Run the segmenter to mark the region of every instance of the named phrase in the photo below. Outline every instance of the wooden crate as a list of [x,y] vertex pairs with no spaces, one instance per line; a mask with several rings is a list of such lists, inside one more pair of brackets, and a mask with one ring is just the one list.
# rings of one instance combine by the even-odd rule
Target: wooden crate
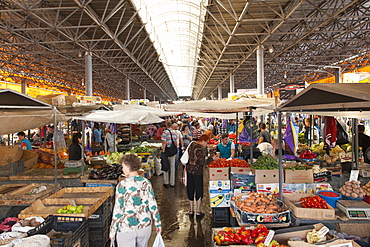
[[[27,170],[14,176],[9,176],[9,180],[24,181],[53,181],[54,179],[54,169],[48,169],[37,168],[33,169]],[[78,173],[73,173],[66,175],[63,174],[63,169],[58,169],[57,174],[57,178],[60,179],[73,179],[78,178],[82,175]]]
[[336,166],[338,167],[324,167],[329,171],[331,171],[333,177],[334,176],[341,177],[342,175],[342,167],[340,166]]
[[[83,217],[87,219],[101,206],[114,191],[113,187],[74,187],[70,188],[65,188],[50,196],[42,200],[37,200],[29,207],[23,210],[18,214],[18,218],[23,219],[29,217],[35,216],[46,217],[50,215],[62,216]],[[77,205],[84,205],[84,211],[80,214],[57,214],[57,210],[61,208],[67,204],[71,203],[72,199]]]
[[92,179],[88,179],[89,175],[85,175],[81,177],[80,182],[86,184],[109,184],[116,185],[118,183],[118,179],[116,180],[106,180]]
[[[0,205],[29,205],[33,203],[37,199],[43,199],[49,196],[54,193],[54,184],[45,184],[34,183],[30,184],[9,184],[0,186]],[[33,189],[44,185],[47,189],[39,193],[29,194]]]

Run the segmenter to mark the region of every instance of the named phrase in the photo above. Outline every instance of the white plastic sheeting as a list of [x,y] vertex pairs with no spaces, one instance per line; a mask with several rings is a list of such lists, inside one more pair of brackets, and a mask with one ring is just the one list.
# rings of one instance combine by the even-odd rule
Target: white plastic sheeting
[[154,108],[140,105],[116,105],[112,107],[114,111],[132,111],[148,112],[152,113],[152,114],[157,116],[162,117],[177,115],[181,114],[181,112],[164,111],[163,109]]
[[109,123],[126,124],[142,124],[159,123],[163,121],[161,118],[149,112],[133,111],[97,111],[87,115],[75,117],[74,119],[90,121],[99,122]]

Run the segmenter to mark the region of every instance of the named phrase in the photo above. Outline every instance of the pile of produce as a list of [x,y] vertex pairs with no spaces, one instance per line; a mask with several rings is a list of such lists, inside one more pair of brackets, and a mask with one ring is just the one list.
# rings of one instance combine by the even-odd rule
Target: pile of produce
[[27,219],[21,220],[20,223],[22,227],[28,226],[33,227],[37,227],[42,223],[36,220],[38,219],[34,218],[29,218]]
[[304,197],[300,199],[301,205],[304,208],[313,208],[328,209],[327,202],[319,196],[315,195],[315,196]]
[[299,158],[304,159],[313,159],[317,158],[317,155],[310,150],[306,150],[302,152],[299,156]]
[[113,163],[115,164],[108,164],[101,166],[103,167],[95,170],[91,170],[88,178],[90,179],[103,180],[116,180],[122,173],[122,166],[117,163]]
[[207,143],[210,145],[218,145],[220,142],[218,140],[212,139]]
[[151,153],[153,150],[153,148],[149,146],[138,146],[133,148],[129,151],[125,153]]
[[287,164],[288,165],[284,166],[284,169],[289,170],[306,170],[309,168],[305,165],[300,164],[293,162],[295,163]]
[[[257,244],[257,247],[265,247],[264,242],[269,232],[267,228],[263,224],[259,224],[254,228],[249,228],[247,229],[244,227],[237,229],[226,227],[219,231],[217,233],[213,238],[218,246],[237,245],[250,245]],[[284,247],[284,245],[280,245],[277,241],[272,241],[268,247]]]
[[[54,151],[51,149],[43,148],[41,148],[34,151],[38,154],[38,165],[34,166],[34,168],[47,168],[51,169],[54,168]],[[64,168],[64,165],[62,164],[58,164],[58,169],[60,169]],[[64,157],[63,155],[62,157]]]
[[278,203],[277,199],[272,195],[266,195],[265,193],[253,192],[246,197],[247,196],[239,197],[233,197],[230,199],[235,201],[236,205],[240,210],[251,213],[258,213],[269,214],[278,213],[284,211],[280,206]]
[[257,161],[252,164],[251,167],[257,170],[269,170],[278,169],[279,167],[278,161],[270,156],[268,155],[263,155],[258,157]]
[[217,160],[211,162],[208,167],[215,168],[232,167],[250,167],[250,165],[244,160],[236,158],[236,159],[227,160],[226,158],[221,158]]
[[19,220],[18,218],[12,217],[7,217],[9,218],[5,218],[0,224],[0,233],[4,232],[8,232],[12,230],[12,226],[18,222]]
[[358,198],[362,198],[365,196],[365,192],[364,191],[361,187],[360,185],[361,183],[360,181],[356,181],[352,180],[354,181],[348,181],[344,183],[346,184],[342,186],[339,190],[340,193],[345,196],[349,197]]
[[364,192],[367,196],[370,196],[370,180],[367,184],[362,187],[362,188]]
[[126,153],[124,152],[114,152],[112,153],[108,155],[107,154],[107,158],[106,163],[108,164],[112,164],[119,163],[120,158]]
[[84,206],[83,205],[79,205],[73,206],[69,204],[66,205],[62,208],[58,209],[57,212],[59,214],[78,214],[82,213],[82,212],[84,208]]
[[234,133],[228,135],[230,139],[235,139],[236,138],[236,134],[232,134]]

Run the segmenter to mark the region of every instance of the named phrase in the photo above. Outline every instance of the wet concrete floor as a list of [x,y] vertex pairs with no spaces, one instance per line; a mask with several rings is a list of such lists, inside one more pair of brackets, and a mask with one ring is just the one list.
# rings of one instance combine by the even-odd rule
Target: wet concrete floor
[[[161,216],[162,226],[162,235],[166,247],[208,247],[213,246],[212,235],[212,221],[211,210],[209,202],[208,181],[208,170],[205,168],[204,179],[204,196],[201,209],[206,215],[200,220],[188,217],[189,209],[189,203],[186,192],[186,188],[182,183],[182,176],[181,165],[176,173],[176,178],[175,187],[164,188],[163,183],[163,176],[154,175],[150,180],[152,183]],[[153,243],[156,236],[155,229],[153,228],[151,237],[148,246],[152,246]]]

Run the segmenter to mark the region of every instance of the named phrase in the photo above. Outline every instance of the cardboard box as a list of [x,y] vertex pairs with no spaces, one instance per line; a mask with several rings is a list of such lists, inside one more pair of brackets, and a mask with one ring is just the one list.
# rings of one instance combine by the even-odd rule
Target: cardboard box
[[306,190],[305,192],[310,194],[314,194],[319,191],[324,190],[332,190],[332,186],[328,183],[326,182],[322,182],[324,183],[316,183],[306,184]]
[[316,246],[324,247],[322,246],[329,247],[337,244],[352,243],[352,247],[360,247],[360,246],[351,240],[338,239],[331,235],[328,235],[329,240],[322,242],[319,245],[318,243],[314,244],[310,244],[303,241],[289,241],[290,238],[294,237],[298,237],[304,240],[306,240],[306,236],[309,231],[312,231],[312,229],[320,230],[324,225],[321,223],[312,226],[308,226],[292,227],[284,229],[278,230],[276,232],[273,238],[273,239],[277,241],[281,244],[287,244],[292,247],[318,247]]
[[250,192],[256,190],[255,181],[255,175],[239,174],[231,174],[231,183],[232,191],[236,193]]
[[311,219],[324,220],[331,220],[336,219],[335,210],[336,209],[332,208],[328,203],[328,209],[308,208],[303,208],[300,204],[296,204],[301,198],[306,197],[313,196],[313,194],[299,193],[296,193],[292,194],[284,194],[283,198],[288,207],[292,210],[292,212],[296,217],[301,218]]
[[279,193],[279,184],[277,183],[269,183],[265,184],[257,184],[256,186],[257,192],[261,192],[269,194],[278,195]]
[[231,192],[230,187],[230,180],[222,180],[218,181],[209,181],[209,189],[210,193],[229,193]]
[[238,209],[236,213],[236,217],[238,217],[242,225],[249,224],[263,224],[265,225],[279,223],[288,223],[288,225],[291,221],[291,217],[290,210],[287,210],[279,213],[269,214],[251,213],[243,211],[242,211]]
[[221,168],[214,168],[210,167],[209,169],[208,167],[209,173],[209,180],[214,181],[225,180],[229,180],[229,167]]
[[298,184],[294,184],[284,183],[283,186],[283,192],[286,193],[305,193],[306,191],[306,184],[302,183]]
[[78,100],[76,96],[68,95],[69,96],[65,96],[65,104],[68,105],[72,105],[74,103],[78,102]]
[[313,174],[314,176],[314,182],[322,182],[331,181],[331,173],[330,171],[326,171],[326,172],[315,173]]
[[278,169],[270,170],[257,170],[253,169],[252,172],[256,175],[255,180],[255,181],[257,184],[271,183],[279,183],[279,171]]
[[230,174],[245,174],[249,175],[253,174],[252,172],[252,168],[250,167],[230,167]]
[[58,107],[61,106],[65,106],[66,104],[65,97],[66,96],[62,94],[60,95],[59,95],[55,97],[52,98],[52,105],[54,105]]
[[345,233],[349,235],[354,235],[362,238],[369,237],[370,229],[370,222],[368,223],[363,223],[359,224],[353,223],[342,223],[336,224],[337,232]]
[[230,201],[231,196],[230,193],[210,193],[210,206],[213,207],[230,207]]
[[30,169],[37,165],[38,158],[38,154],[36,152],[29,150],[23,150],[22,160],[23,158],[24,160],[24,165],[26,170]]
[[20,160],[21,159],[23,154],[23,150],[17,145],[13,146],[0,146],[0,166],[2,165],[6,165]]
[[284,169],[284,182],[287,183],[313,183],[314,181],[313,175],[313,171],[312,169],[302,170],[296,170]]

